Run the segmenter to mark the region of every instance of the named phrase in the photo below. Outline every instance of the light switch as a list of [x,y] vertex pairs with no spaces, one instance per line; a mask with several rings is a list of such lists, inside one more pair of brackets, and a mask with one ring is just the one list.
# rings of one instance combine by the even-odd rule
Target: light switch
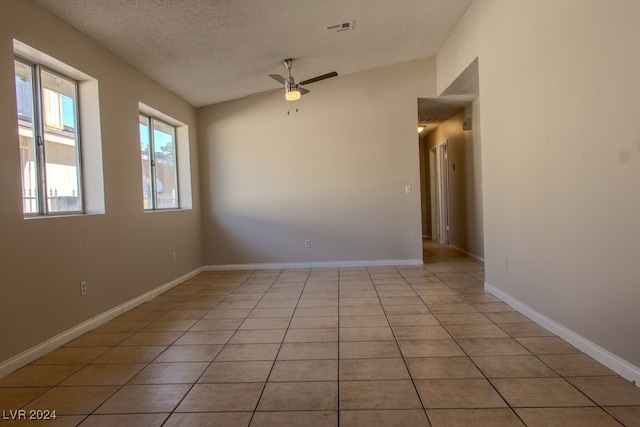
[[412,189],[411,185],[406,185],[405,188],[405,192],[406,194],[410,194],[412,193]]

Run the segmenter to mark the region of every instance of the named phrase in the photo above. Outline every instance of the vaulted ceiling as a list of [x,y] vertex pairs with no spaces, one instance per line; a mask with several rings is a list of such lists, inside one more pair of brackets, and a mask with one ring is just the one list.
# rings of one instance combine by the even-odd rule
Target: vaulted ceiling
[[[167,0],[33,0],[38,4],[86,34],[148,76],[181,96],[194,106],[204,106],[278,88],[279,84],[267,75],[272,74],[287,74],[281,60],[294,58],[292,73],[298,82],[331,71],[344,75],[435,55],[451,33],[473,0]],[[350,30],[340,31],[326,28],[349,23]]]

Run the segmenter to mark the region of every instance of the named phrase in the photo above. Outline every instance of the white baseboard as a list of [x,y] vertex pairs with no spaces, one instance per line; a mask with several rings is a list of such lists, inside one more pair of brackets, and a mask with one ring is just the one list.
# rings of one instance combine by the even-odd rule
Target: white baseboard
[[202,267],[197,269],[141,295],[101,314],[92,318],[37,345],[5,361],[0,363],[0,378],[1,378],[18,369],[47,354],[57,348],[88,332],[147,301],[151,300],[162,293],[187,280],[203,271]]
[[640,368],[611,353],[582,336],[542,314],[496,287],[486,282],[485,281],[484,287],[486,291],[492,294],[548,330],[618,374],[640,387]]
[[352,261],[318,262],[282,263],[261,263],[239,264],[217,265],[210,265],[203,268],[204,271],[237,270],[281,269],[319,268],[363,267],[392,266],[423,265],[423,259],[400,259],[402,260]]

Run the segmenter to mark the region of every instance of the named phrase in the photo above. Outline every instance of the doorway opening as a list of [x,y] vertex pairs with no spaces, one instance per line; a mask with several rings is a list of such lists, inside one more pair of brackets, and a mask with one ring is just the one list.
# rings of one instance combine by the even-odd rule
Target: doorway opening
[[443,244],[449,244],[479,259],[483,259],[484,253],[482,207],[482,180],[480,148],[479,116],[480,108],[478,93],[478,64],[477,59],[437,98],[418,98],[418,113],[419,125],[424,128],[419,138],[420,149],[422,211],[422,237]]

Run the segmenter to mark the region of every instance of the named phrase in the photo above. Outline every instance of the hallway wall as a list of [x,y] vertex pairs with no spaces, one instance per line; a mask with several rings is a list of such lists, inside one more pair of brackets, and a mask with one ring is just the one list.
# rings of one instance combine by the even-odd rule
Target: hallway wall
[[[294,103],[285,102],[282,92],[247,98],[198,109],[198,128],[201,145],[201,179],[204,197],[205,263],[210,266],[268,264],[307,265],[311,263],[420,263],[422,258],[420,207],[419,145],[416,130],[416,98],[435,94],[435,63],[432,57],[365,72],[338,77],[313,84],[311,92]],[[412,186],[411,194],[404,192],[407,185]],[[312,247],[304,248],[304,241],[308,239]]]
[[[0,91],[3,95],[0,111],[0,237],[1,282],[0,287],[0,377],[3,373],[4,362],[39,345],[48,345],[51,339],[99,315],[201,267],[202,257],[199,187],[196,179],[191,183],[192,209],[149,213],[143,211],[142,178],[138,121],[139,102],[160,110],[187,125],[191,131],[188,142],[192,172],[197,178],[198,168],[194,109],[180,98],[148,79],[87,37],[29,1],[3,0],[0,5]],[[93,123],[87,116],[80,116],[80,125],[97,129],[85,142],[85,149],[101,140],[102,163],[95,165],[96,158],[85,158],[85,175],[99,174],[101,179],[85,196],[95,205],[103,204],[103,209],[84,215],[25,219],[22,210],[20,156],[17,130],[13,42],[14,38],[92,77],[97,80],[99,115]],[[84,279],[87,285],[87,296],[80,296],[80,283]],[[172,261],[172,251],[177,253],[176,262]]]
[[640,269],[637,262],[640,251],[640,228],[637,221],[640,208],[640,150],[637,125],[640,114],[640,57],[635,54],[640,43],[639,2],[633,0],[597,1],[540,1],[486,0],[473,3],[437,57],[439,92],[448,86],[476,56],[479,60],[483,176],[486,279],[488,288],[510,298],[578,345],[589,348],[592,355],[603,357],[623,375],[640,381]]
[[[429,169],[429,152],[433,147],[446,141],[448,142],[449,167],[450,215],[450,244],[479,258],[483,258],[484,252],[482,213],[482,168],[480,156],[481,147],[478,129],[474,126],[468,131],[463,130],[463,121],[467,118],[472,118],[473,123],[478,103],[475,101],[457,113],[421,139],[425,156],[425,171],[428,179]],[[428,187],[429,181],[424,180],[423,185]],[[430,202],[422,210],[430,209]]]

